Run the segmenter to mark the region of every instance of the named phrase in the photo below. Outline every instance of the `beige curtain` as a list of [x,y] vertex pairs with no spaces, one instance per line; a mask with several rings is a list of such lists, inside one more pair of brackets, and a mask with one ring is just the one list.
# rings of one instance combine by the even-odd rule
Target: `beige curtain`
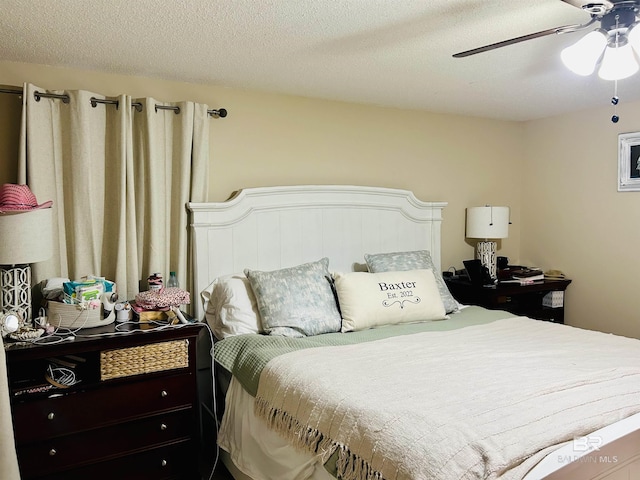
[[[125,94],[115,98],[117,105],[92,102],[92,98],[105,99],[103,95],[82,91],[51,92],[27,83],[25,87],[18,181],[29,185],[39,201],[54,200],[54,255],[50,260],[32,265],[34,281],[55,277],[79,278],[91,274],[100,275],[116,282],[120,299],[132,299],[140,289],[146,289],[146,277],[156,271],[168,277],[170,271],[177,271],[182,288],[188,288],[187,244],[188,239],[186,202],[206,200],[208,185],[209,122],[206,105],[187,102],[163,104],[179,108],[179,113],[169,110],[156,110],[157,101],[153,99],[133,99]],[[35,92],[68,95],[68,104],[56,98],[35,98]]]

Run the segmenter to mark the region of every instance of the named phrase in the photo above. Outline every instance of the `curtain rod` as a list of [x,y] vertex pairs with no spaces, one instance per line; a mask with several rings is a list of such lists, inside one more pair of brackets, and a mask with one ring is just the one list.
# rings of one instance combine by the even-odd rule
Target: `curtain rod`
[[[36,91],[34,95],[35,100],[38,101],[42,98],[60,99],[65,103],[69,103],[70,97],[66,94],[52,94]],[[99,104],[110,104],[115,105],[117,110],[119,104],[119,100],[101,99],[92,96],[90,100],[92,107],[96,107]],[[223,108],[207,110],[207,114],[216,118],[223,118],[227,116],[227,110]],[[174,106],[166,106],[155,104],[155,111],[162,110],[173,110],[175,114],[180,114],[180,107]],[[24,90],[16,89],[0,88],[0,93],[22,95]],[[132,102],[132,106],[139,112],[141,112],[143,107],[140,102]]]

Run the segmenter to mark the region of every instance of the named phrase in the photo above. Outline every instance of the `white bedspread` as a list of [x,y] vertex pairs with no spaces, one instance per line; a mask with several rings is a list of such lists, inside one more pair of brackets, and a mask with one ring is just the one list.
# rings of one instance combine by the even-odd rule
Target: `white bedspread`
[[350,346],[316,348],[287,354],[270,361],[262,374],[256,399],[257,412],[293,443],[327,457],[337,449],[339,453],[338,471],[345,480],[383,479],[390,480],[498,478],[519,479],[547,453],[559,445],[640,411],[640,341],[543,322],[514,318],[458,330],[410,335]]

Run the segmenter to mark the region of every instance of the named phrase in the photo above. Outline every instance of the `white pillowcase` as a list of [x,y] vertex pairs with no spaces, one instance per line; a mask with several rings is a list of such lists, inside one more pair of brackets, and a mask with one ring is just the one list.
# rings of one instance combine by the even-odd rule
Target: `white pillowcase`
[[244,274],[240,273],[216,278],[201,294],[203,301],[206,319],[214,334],[217,339],[222,339],[229,336],[245,334],[256,334],[262,332],[261,321],[255,297],[248,280]]
[[359,272],[334,274],[335,287],[339,302],[342,316],[342,332],[361,330],[389,324],[407,323],[432,320],[438,320],[447,318],[444,306],[432,270],[417,270],[374,273]]

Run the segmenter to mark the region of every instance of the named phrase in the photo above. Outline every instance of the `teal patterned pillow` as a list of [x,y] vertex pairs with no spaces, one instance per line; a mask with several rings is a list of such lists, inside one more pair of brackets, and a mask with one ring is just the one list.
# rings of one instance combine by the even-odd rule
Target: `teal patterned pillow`
[[280,270],[266,272],[248,269],[244,271],[255,295],[264,330],[267,334],[294,337],[300,337],[341,331],[341,318],[331,284],[331,277],[328,271],[328,259],[324,258],[318,261]]
[[398,252],[375,254],[365,254],[365,259],[369,271],[375,273],[393,271],[404,271],[422,269],[431,269],[435,277],[438,289],[447,314],[458,311],[458,305],[448,289],[443,279],[440,271],[435,268],[429,251],[425,250],[418,251]]

